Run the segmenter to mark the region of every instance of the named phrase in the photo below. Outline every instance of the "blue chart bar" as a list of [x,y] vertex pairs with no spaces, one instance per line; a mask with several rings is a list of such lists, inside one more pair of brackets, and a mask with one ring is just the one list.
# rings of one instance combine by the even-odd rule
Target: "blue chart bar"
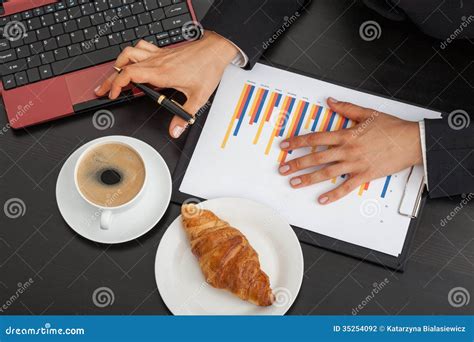
[[0,316],[0,340],[5,342],[14,341],[59,341],[116,342],[179,341],[234,342],[269,341],[273,342],[312,341],[316,342],[337,341],[364,342],[379,341],[408,342],[415,341],[472,342],[473,316],[284,316],[280,317],[262,316],[245,317],[199,316],[32,316]]
[[385,198],[386,193],[392,176],[391,175],[387,176],[387,177],[385,181],[381,195],[382,198]]

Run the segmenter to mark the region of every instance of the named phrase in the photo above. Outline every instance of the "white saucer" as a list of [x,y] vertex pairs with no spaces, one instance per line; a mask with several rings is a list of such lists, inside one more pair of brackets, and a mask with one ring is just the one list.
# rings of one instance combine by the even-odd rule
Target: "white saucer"
[[157,251],[155,265],[155,275],[158,289],[162,298],[171,312],[176,315],[284,315],[291,306],[299,293],[302,282],[304,268],[303,263],[303,256],[300,244],[293,230],[283,217],[272,209],[256,202],[239,198],[222,198],[205,201],[200,204],[201,208],[211,210],[217,215],[241,231],[247,238],[258,254],[262,269],[269,276],[272,289],[276,297],[276,302],[268,307],[260,307],[240,299],[226,290],[214,288],[205,281],[196,257],[192,254],[189,242],[184,230],[181,215],[170,225],[161,240]]
[[[172,187],[171,176],[165,161],[157,151],[145,142],[127,136],[108,136],[91,141],[82,146],[73,153],[64,164],[59,174],[56,186],[56,198],[60,212],[67,223],[75,232],[84,237],[95,242],[111,244],[126,242],[137,238],[151,230],[163,216],[170,202]],[[74,170],[75,164],[82,151],[94,142],[117,141],[127,143],[136,149],[141,155],[145,163],[147,171],[147,181],[146,188],[137,203],[130,207],[114,214],[111,229],[107,230],[100,229],[100,210],[87,203],[80,195],[75,187],[74,180]]]

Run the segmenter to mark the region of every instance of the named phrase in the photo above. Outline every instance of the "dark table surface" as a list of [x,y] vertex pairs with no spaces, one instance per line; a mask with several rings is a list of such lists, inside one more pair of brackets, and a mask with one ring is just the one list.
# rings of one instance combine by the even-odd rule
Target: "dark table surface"
[[[16,292],[19,283],[24,284],[32,277],[33,284],[4,310],[4,314],[170,314],[155,285],[154,264],[156,249],[166,228],[179,214],[179,206],[171,203],[163,218],[152,231],[136,240],[118,245],[103,245],[86,240],[69,228],[59,213],[55,197],[56,179],[63,163],[72,152],[87,141],[106,135],[127,135],[143,140],[159,151],[173,172],[186,139],[171,140],[166,131],[171,116],[146,99],[138,99],[133,102],[109,107],[115,118],[113,127],[101,131],[94,127],[91,112],[18,131],[6,130],[0,137],[0,206],[11,198],[20,198],[26,205],[25,215],[12,220],[0,212],[0,307]],[[296,23],[263,56],[264,61],[280,64],[313,74],[319,78],[444,111],[459,109],[474,112],[474,41],[453,42],[444,50],[440,49],[440,42],[425,36],[412,24],[391,22],[354,1],[317,0],[313,2]],[[372,292],[373,284],[388,280],[388,285],[363,307],[359,314],[473,314],[473,302],[457,308],[449,304],[448,294],[452,288],[461,287],[474,295],[474,203],[463,206],[445,226],[440,221],[461,205],[461,196],[428,201],[421,215],[421,222],[415,235],[405,273],[394,273],[386,268],[303,244],[305,270],[302,290],[288,314],[350,314]],[[371,42],[361,40],[359,26],[367,20],[375,20],[381,27],[381,38]],[[101,286],[109,287],[116,297],[113,305],[102,308],[95,306],[91,294]],[[204,1],[194,1],[199,14],[203,14],[210,3]],[[6,118],[1,116],[0,127],[6,127]]]

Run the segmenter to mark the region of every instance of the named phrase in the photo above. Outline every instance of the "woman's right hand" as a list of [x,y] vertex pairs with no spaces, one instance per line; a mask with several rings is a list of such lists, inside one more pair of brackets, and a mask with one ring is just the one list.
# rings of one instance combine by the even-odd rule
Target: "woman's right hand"
[[[115,65],[123,70],[120,74],[114,73],[99,86],[95,91],[98,96],[108,95],[110,99],[116,99],[123,88],[131,82],[140,83],[147,83],[160,88],[173,88],[182,92],[186,96],[187,100],[183,106],[186,111],[194,115],[207,101],[214,91],[219,83],[226,66],[234,59],[238,52],[237,48],[225,38],[211,31],[206,31],[201,39],[171,48],[161,48],[142,40],[134,47],[126,47],[117,59]],[[172,137],[178,138],[186,128],[187,124],[185,120],[175,116],[170,123],[169,132]]]

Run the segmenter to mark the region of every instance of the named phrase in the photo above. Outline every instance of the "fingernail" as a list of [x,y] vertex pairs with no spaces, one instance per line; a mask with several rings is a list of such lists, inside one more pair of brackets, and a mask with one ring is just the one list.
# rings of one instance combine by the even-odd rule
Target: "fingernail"
[[94,90],[95,93],[99,92],[97,91],[101,88],[100,84],[99,86],[97,86]]
[[329,199],[328,197],[322,197],[320,198],[319,199],[319,203],[322,204],[326,203]]
[[290,170],[290,166],[288,165],[283,165],[279,168],[279,172],[283,174],[284,173],[285,173]]
[[301,184],[302,182],[300,178],[294,178],[290,180],[291,185],[295,186]]
[[173,137],[176,138],[177,138],[184,132],[185,128],[181,126],[177,125],[178,126],[175,126],[172,132]]
[[333,103],[337,103],[339,102],[335,99],[331,97],[329,97],[328,100],[329,102]]
[[290,144],[288,143],[290,142],[284,141],[280,143],[280,148],[284,148],[282,149],[288,148]]

